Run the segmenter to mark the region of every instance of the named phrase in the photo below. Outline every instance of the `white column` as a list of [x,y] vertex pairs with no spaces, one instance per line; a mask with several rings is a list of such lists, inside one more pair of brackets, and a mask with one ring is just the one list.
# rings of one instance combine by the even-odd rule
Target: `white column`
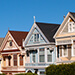
[[56,47],[56,60],[57,58],[57,45]]
[[45,62],[47,62],[47,48],[45,48]]
[[6,59],[6,66],[8,66],[8,61],[9,61],[7,57]]
[[1,66],[3,67],[4,66],[3,57],[2,58]]
[[39,48],[37,49],[38,51],[38,64],[39,62]]
[[25,66],[25,56],[24,54],[23,61],[23,66]]
[[72,43],[71,50],[71,56],[75,55],[73,53],[73,45]]
[[18,66],[20,66],[19,55],[19,53],[17,56],[17,60]]
[[40,72],[38,70],[37,74],[40,75]]
[[73,41],[71,37],[71,44],[72,42],[71,49],[71,56],[73,56]]
[[13,55],[11,55],[11,66],[13,66]]

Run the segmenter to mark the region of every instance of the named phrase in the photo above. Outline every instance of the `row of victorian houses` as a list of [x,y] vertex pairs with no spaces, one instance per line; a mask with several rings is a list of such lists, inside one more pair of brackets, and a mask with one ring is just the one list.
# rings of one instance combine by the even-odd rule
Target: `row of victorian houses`
[[8,75],[13,75],[17,73],[23,73],[28,72],[37,73],[39,75],[44,75],[45,69],[48,66],[52,64],[59,65],[57,64],[66,63],[70,63],[75,61],[75,13],[69,12],[65,18],[64,19],[61,25],[59,24],[54,24],[44,23],[34,22],[34,23],[29,32],[15,31],[10,31],[9,29],[5,37],[6,38],[0,38],[0,72],[3,73],[7,74]]

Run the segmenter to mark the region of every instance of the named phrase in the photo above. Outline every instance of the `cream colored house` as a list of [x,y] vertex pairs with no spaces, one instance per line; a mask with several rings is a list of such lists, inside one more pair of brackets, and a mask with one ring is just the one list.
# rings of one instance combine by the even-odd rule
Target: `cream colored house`
[[[2,56],[0,51],[0,74],[1,72],[2,74],[1,69],[1,64]],[[4,39],[5,38],[0,38],[0,49],[1,51],[1,45]]]
[[6,35],[4,40],[1,46],[1,53],[2,57],[1,66],[1,72],[7,74],[8,75],[12,75],[17,73],[21,73],[25,72],[25,53],[24,49],[22,45],[22,41],[25,40],[26,36],[27,36],[28,32],[14,31],[8,31],[7,35]]
[[69,12],[65,18],[64,19],[64,20],[60,26],[58,30],[54,36],[56,44],[56,56],[57,54],[56,59],[57,64],[62,63],[70,63],[75,61],[75,13],[71,12]]

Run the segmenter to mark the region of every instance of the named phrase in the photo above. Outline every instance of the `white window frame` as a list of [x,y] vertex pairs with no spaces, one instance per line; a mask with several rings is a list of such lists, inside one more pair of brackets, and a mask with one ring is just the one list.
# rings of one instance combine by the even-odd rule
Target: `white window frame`
[[[36,62],[36,54],[32,54],[32,63],[37,63]],[[33,55],[35,55],[35,62],[33,60]]]
[[[45,48],[43,48],[44,50],[44,63],[45,61]],[[40,54],[39,55],[39,62],[41,63],[43,62],[40,62]],[[39,48],[39,53],[40,53],[40,49]],[[42,53],[41,55],[43,55]]]
[[[39,38],[40,38],[40,34],[38,33],[34,33],[34,42],[35,42],[39,42],[41,40]],[[35,40],[35,34],[36,36],[36,41]],[[37,35],[39,35],[39,37],[38,39],[37,36]]]
[[[68,25],[68,32],[75,32],[75,29],[72,28],[75,27],[75,25],[74,27],[75,23],[73,22],[69,22]],[[71,23],[71,27],[70,26]],[[71,30],[69,29],[71,28]]]

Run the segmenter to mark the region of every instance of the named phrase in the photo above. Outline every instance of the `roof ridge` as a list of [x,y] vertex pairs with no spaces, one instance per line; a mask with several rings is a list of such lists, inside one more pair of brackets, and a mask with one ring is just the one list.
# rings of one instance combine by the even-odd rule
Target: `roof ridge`
[[29,32],[27,31],[21,31],[9,30],[9,32]]
[[49,23],[39,22],[35,22],[37,23],[46,24],[50,24],[59,25],[61,24]]

